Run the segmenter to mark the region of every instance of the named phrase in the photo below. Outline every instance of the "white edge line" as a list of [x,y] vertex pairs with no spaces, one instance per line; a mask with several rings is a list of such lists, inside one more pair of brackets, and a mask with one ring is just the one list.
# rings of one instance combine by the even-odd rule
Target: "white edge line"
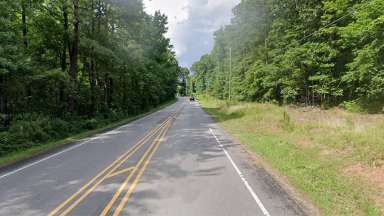
[[99,138],[99,136],[102,136],[110,132],[119,130],[130,124],[134,123],[137,121],[145,119],[163,110],[161,109],[143,117],[135,120],[119,127],[114,129],[97,135],[93,137],[91,137],[84,141],[72,147],[66,149],[62,151],[56,153],[52,155],[46,157],[42,159],[29,164],[21,167],[17,169],[4,174],[0,176],[0,180],[9,176],[17,173],[28,168],[33,166],[50,159],[55,157],[72,150],[80,147],[88,143],[89,142]]
[[92,139],[88,139],[90,140],[83,141],[83,142],[72,147],[66,149],[62,151],[49,156],[42,159],[29,164],[12,171],[5,174],[1,176],[0,175],[0,179],[2,179],[6,177],[16,173],[33,166],[40,163],[57,156],[72,150],[76,148],[78,148],[82,146],[90,141],[94,140]]
[[254,191],[246,179],[241,171],[235,163],[232,158],[228,152],[221,143],[220,141],[214,133],[212,129],[213,128],[209,128],[211,133],[214,137],[216,141],[219,146],[223,151],[236,171],[242,181],[246,187],[257,204],[265,216],[270,216],[269,212],[267,210],[263,204],[260,199]]

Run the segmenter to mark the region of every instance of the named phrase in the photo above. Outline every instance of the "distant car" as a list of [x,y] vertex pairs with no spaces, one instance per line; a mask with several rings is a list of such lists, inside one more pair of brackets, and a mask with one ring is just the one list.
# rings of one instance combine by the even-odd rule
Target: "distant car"
[[195,101],[195,97],[193,96],[191,96],[190,99],[190,101]]

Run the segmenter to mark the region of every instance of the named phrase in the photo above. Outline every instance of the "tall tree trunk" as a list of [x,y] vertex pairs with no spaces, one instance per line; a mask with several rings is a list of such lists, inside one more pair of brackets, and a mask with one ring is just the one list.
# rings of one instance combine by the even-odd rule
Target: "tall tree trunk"
[[265,59],[265,63],[267,64],[269,63],[268,46],[268,35],[269,31],[268,26],[268,17],[267,4],[265,0],[263,2],[263,7],[264,25],[264,39]]
[[[6,103],[5,105],[6,98],[6,94],[5,90],[6,88],[5,75],[0,75],[0,114],[5,114],[6,108],[5,109]],[[0,122],[3,123],[5,122]]]
[[69,98],[69,112],[73,113],[75,111],[75,107],[77,91],[77,81],[78,63],[77,65],[78,57],[78,52],[80,39],[79,26],[80,21],[79,14],[79,0],[73,0],[73,14],[74,12],[73,19],[73,39],[71,48],[70,53],[70,71],[69,69],[70,74],[71,82]]
[[92,114],[95,114],[96,110],[96,88],[95,69],[95,61],[93,60],[93,56],[91,56],[90,70],[90,74],[89,81],[90,79],[91,96],[91,109]]
[[[91,92],[91,109],[92,114],[95,114],[96,110],[96,102],[97,104],[96,97],[96,93],[95,89],[96,85],[96,67],[94,57],[94,47],[92,44],[90,55],[90,77],[89,77]],[[95,15],[92,15],[91,20],[91,37],[94,41],[95,37]],[[94,0],[92,0],[91,3],[91,9],[93,13],[95,10],[95,4]]]
[[0,122],[4,127],[8,127],[10,123],[10,115],[8,107],[8,98],[6,88],[7,90],[7,75],[0,75],[0,114],[4,114],[4,118],[2,122]]
[[4,75],[0,75],[0,113],[4,113],[5,109],[5,105],[4,107],[5,101],[5,79]]
[[23,42],[26,49],[28,47],[27,32],[26,14],[26,0],[22,0],[21,2],[22,14],[22,28]]
[[[107,3],[105,3],[105,20],[106,20],[105,24],[105,28],[107,31],[108,37],[113,38],[114,36],[114,29],[113,14],[111,10],[111,6]],[[107,72],[106,75],[105,79],[106,85],[106,104],[108,108],[110,108],[112,103],[112,87],[113,81],[110,75],[110,72]]]
[[[64,0],[62,5],[63,25],[63,34],[62,43],[61,60],[60,58],[61,64],[61,68],[62,72],[66,73],[67,69],[67,50],[70,50],[69,37],[69,31],[68,12],[68,1]],[[63,84],[58,85],[60,86],[58,96],[59,103],[61,103],[65,101],[64,93],[64,88]],[[61,112],[64,110],[61,110],[62,106],[59,111]]]
[[63,72],[66,71],[67,65],[66,58],[67,60],[67,52],[69,40],[69,35],[68,30],[69,32],[68,17],[68,7],[67,2],[66,0],[63,4],[62,8],[63,16],[63,26],[64,28],[62,49],[61,60],[61,68]]

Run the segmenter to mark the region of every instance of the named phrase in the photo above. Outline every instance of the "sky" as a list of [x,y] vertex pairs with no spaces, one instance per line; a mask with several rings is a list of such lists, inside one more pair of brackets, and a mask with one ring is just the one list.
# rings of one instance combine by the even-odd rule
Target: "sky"
[[185,67],[189,67],[203,55],[210,52],[213,46],[214,32],[220,28],[220,27],[229,23],[232,16],[232,8],[238,4],[241,0],[144,0],[145,9],[147,13],[152,14],[157,10],[159,10],[168,16],[168,25],[169,31],[166,36],[170,38],[180,65]]

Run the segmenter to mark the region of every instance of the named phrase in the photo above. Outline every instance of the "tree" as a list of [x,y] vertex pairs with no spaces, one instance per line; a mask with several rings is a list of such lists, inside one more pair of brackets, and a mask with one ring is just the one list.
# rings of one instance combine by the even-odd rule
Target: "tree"
[[[72,124],[77,119],[88,122],[116,120],[125,116],[137,114],[174,98],[176,93],[180,68],[169,40],[165,35],[167,31],[167,17],[159,12],[149,15],[144,12],[143,2],[134,0],[121,1],[99,0],[6,0],[0,2],[1,11],[0,28],[0,122],[6,134],[0,131],[0,154],[3,147],[15,149],[27,146],[22,140],[33,143],[40,143],[58,135],[58,131],[70,130],[74,133],[94,126],[90,123],[80,126],[67,127],[66,124]],[[38,133],[39,140],[34,140],[24,132],[16,132],[17,125],[40,120],[45,121],[34,128],[32,133]],[[8,143],[3,144],[11,136],[14,147]],[[48,131],[48,128],[54,128],[56,132]]]
[[[381,0],[367,1],[320,0],[293,1],[283,0],[276,1],[266,0],[249,1],[244,0],[233,9],[234,17],[230,24],[218,30],[215,34],[215,43],[211,52],[200,59],[194,66],[194,79],[197,85],[197,90],[202,93],[206,91],[205,83],[214,83],[209,90],[215,97],[225,98],[228,93],[228,88],[222,88],[232,82],[232,95],[238,100],[270,101],[281,103],[303,103],[307,105],[334,106],[346,101],[362,101],[370,103],[384,99],[382,57],[382,48],[383,4]],[[230,79],[226,78],[229,70],[227,51],[230,47],[232,51],[232,75]],[[203,66],[207,64],[207,59],[211,60],[209,68]]]

